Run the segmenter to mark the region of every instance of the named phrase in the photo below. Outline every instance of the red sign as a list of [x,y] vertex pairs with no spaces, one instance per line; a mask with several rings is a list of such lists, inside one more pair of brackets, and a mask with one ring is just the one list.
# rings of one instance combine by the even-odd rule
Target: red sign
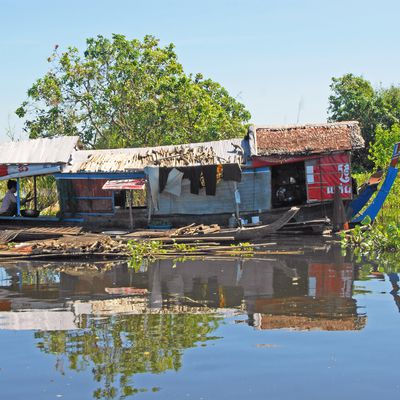
[[327,156],[323,156],[317,159],[305,161],[308,202],[311,202],[327,200],[332,200],[334,196],[335,186],[338,186],[342,199],[352,199],[352,184],[350,166],[350,153],[341,153]]
[[0,164],[0,176],[7,176],[8,174],[8,166],[3,164]]
[[12,179],[26,177],[52,174],[55,173],[60,172],[61,168],[58,164],[16,164],[10,165],[0,164],[0,180]]
[[105,183],[102,188],[104,190],[144,190],[146,181],[145,179],[128,179],[124,180],[110,180]]

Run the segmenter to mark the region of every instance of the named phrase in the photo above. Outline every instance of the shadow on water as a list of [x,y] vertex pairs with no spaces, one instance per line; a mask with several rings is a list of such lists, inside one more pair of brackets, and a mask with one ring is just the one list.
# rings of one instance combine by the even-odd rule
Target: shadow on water
[[[182,366],[184,352],[188,349],[209,344],[222,339],[217,332],[227,315],[236,315],[235,324],[248,324],[248,329],[267,330],[280,329],[334,331],[359,331],[366,326],[367,318],[353,297],[355,279],[359,279],[360,267],[341,254],[340,248],[323,245],[317,247],[310,246],[304,254],[272,256],[264,259],[200,260],[189,260],[177,263],[170,260],[159,260],[138,271],[133,271],[124,262],[91,264],[65,263],[39,263],[19,262],[2,265],[0,269],[0,330],[33,330],[35,345],[42,353],[56,355],[55,368],[62,376],[68,370],[90,373],[94,382],[92,397],[98,399],[123,398],[139,392],[160,390],[157,386],[143,387],[135,384],[134,377],[143,373],[158,374],[169,370],[178,371]],[[393,296],[399,305],[396,287],[398,280],[393,274]]]

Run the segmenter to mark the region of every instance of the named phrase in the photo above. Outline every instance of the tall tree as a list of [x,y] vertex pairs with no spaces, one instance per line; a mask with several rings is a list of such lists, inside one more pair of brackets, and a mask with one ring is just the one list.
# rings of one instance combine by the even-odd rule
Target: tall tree
[[[390,136],[392,126],[400,123],[400,87],[393,85],[387,88],[381,87],[374,89],[370,82],[360,76],[356,76],[352,74],[346,74],[338,78],[332,78],[332,82],[330,86],[332,93],[329,98],[329,104],[328,113],[330,122],[337,121],[356,120],[360,122],[362,134],[366,142],[366,149],[356,153],[355,160],[357,164],[366,167],[372,166],[367,157],[370,146],[374,144],[377,131],[382,135],[382,130],[387,130]],[[370,159],[376,163],[374,155],[370,152]],[[387,150],[391,153],[391,147]]]
[[332,93],[329,97],[329,103],[328,114],[330,122],[339,121],[345,121],[356,120],[360,122],[362,133],[367,144],[372,140],[377,123],[376,116],[376,93],[370,82],[366,80],[362,77],[351,74],[347,74],[337,78],[333,77],[330,87]]
[[98,148],[117,147],[136,147],[216,140],[242,136],[246,130],[246,123],[250,118],[250,113],[219,84],[200,75],[185,74],[172,45],[160,47],[159,40],[151,36],[145,36],[143,40],[127,40],[123,35],[113,35],[111,40],[101,36],[88,39],[86,50],[81,54],[77,48],[71,47],[60,53],[57,45],[49,60],[51,67],[44,77],[37,80],[28,91],[28,98],[16,111],[18,116],[25,119],[25,128],[31,138],[59,135],[79,135],[85,146]]

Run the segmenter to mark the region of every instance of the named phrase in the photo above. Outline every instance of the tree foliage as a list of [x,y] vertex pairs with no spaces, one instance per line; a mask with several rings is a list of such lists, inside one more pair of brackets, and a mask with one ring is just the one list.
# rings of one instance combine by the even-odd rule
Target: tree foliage
[[245,124],[250,118],[250,114],[241,103],[237,101],[219,84],[198,74],[185,74],[172,44],[160,48],[159,40],[151,36],[145,36],[143,40],[127,40],[123,35],[113,35],[111,39],[100,36],[88,39],[86,50],[82,54],[77,48],[71,47],[60,53],[57,45],[49,60],[51,68],[44,76],[36,81],[28,91],[28,98],[16,111],[18,116],[25,119],[25,128],[31,138],[50,137],[57,135],[79,135],[83,143],[89,147],[105,148],[110,147],[136,147],[216,140],[242,136],[246,129]]
[[375,98],[376,94],[370,83],[363,78],[355,76],[351,74],[347,74],[339,78],[332,78],[332,82],[330,86],[332,93],[329,98],[329,105],[328,112],[330,121],[345,121],[356,120],[360,122],[364,139],[369,142],[373,136],[376,125],[375,118]]
[[400,122],[400,87],[393,85],[387,88],[380,87],[375,90],[371,83],[362,77],[351,74],[346,74],[338,78],[332,78],[332,82],[330,86],[332,93],[329,98],[329,105],[328,112],[330,121],[343,121],[356,120],[360,122],[363,136],[367,144],[374,141],[376,128],[380,126],[385,129],[390,129],[392,125]]
[[400,142],[400,124],[395,124],[389,129],[383,129],[382,126],[378,126],[376,130],[374,143],[371,146],[369,150],[369,159],[373,162],[376,169],[381,168],[386,168],[389,164],[392,156],[393,150],[395,143]]

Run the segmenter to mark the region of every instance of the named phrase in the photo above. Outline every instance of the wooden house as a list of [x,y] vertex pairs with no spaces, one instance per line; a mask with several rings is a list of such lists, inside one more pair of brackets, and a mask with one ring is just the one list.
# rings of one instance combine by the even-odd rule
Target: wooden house
[[268,167],[271,173],[271,208],[278,208],[290,205],[309,205],[332,202],[335,188],[338,187],[343,200],[351,200],[356,191],[351,176],[351,152],[364,147],[364,141],[361,135],[358,122],[348,122],[332,123],[316,125],[298,125],[278,127],[269,127],[259,126],[251,127],[249,131],[249,142],[253,143],[251,155],[253,168]]
[[[351,152],[363,146],[363,141],[357,121],[330,124],[277,127],[251,126],[246,138],[211,142],[149,148],[136,148],[101,150],[83,150],[73,153],[71,164],[56,176],[60,198],[62,217],[67,220],[79,221],[90,226],[113,227],[128,227],[130,223],[129,210],[133,205],[133,222],[135,227],[144,227],[151,223],[164,223],[176,226],[193,222],[200,223],[219,223],[226,226],[231,214],[237,211],[245,218],[257,215],[265,222],[272,221],[283,210],[294,205],[302,205],[302,212],[298,214],[299,221],[309,218],[329,216],[335,186],[338,186],[343,200],[352,199],[354,189],[351,177]],[[198,191],[193,190],[193,179],[189,179],[194,170],[200,171],[199,176],[209,167],[219,168],[222,172],[236,165],[240,167],[240,175],[233,180],[217,178],[216,190],[210,192],[200,181]],[[158,185],[164,175],[166,181],[171,170],[175,170],[179,182],[172,191],[162,190]],[[130,199],[131,189],[134,189],[134,197]]]
[[267,223],[292,206],[301,206],[301,211],[295,216],[299,221],[330,216],[335,186],[339,189],[342,198],[346,201],[352,199],[354,190],[351,175],[351,152],[362,147],[363,143],[358,122],[343,122],[330,124],[275,127],[251,126],[245,138],[172,146],[95,150],[78,150],[77,138],[40,139],[0,146],[0,179],[19,178],[51,173],[56,178],[60,207],[59,218],[67,222],[81,223],[97,229],[112,228],[144,227],[150,224],[170,224],[177,226],[189,223],[217,223],[227,226],[229,217],[236,212],[249,221],[253,215]]
[[[235,210],[238,193],[240,193],[240,210],[244,212],[257,212],[270,208],[268,190],[258,195],[256,187],[270,187],[270,177],[268,168],[252,168],[248,139],[232,139],[223,141],[148,148],[102,150],[89,150],[79,151],[73,154],[71,165],[56,176],[58,186],[62,216],[67,221],[75,220],[90,225],[121,227],[129,226],[129,210],[132,202],[134,226],[146,226],[149,221],[162,220],[177,225],[189,220],[227,223],[227,219]],[[193,179],[180,179],[178,194],[168,191],[152,190],[152,180],[157,174],[157,185],[161,174],[168,174],[172,169],[179,170],[181,174],[189,174],[199,172],[199,178],[207,169],[211,170],[220,170],[220,178],[211,192],[200,183],[197,191],[193,189]],[[225,179],[229,169],[238,171],[238,176],[233,180]],[[130,198],[130,187],[136,190],[131,202]]]

